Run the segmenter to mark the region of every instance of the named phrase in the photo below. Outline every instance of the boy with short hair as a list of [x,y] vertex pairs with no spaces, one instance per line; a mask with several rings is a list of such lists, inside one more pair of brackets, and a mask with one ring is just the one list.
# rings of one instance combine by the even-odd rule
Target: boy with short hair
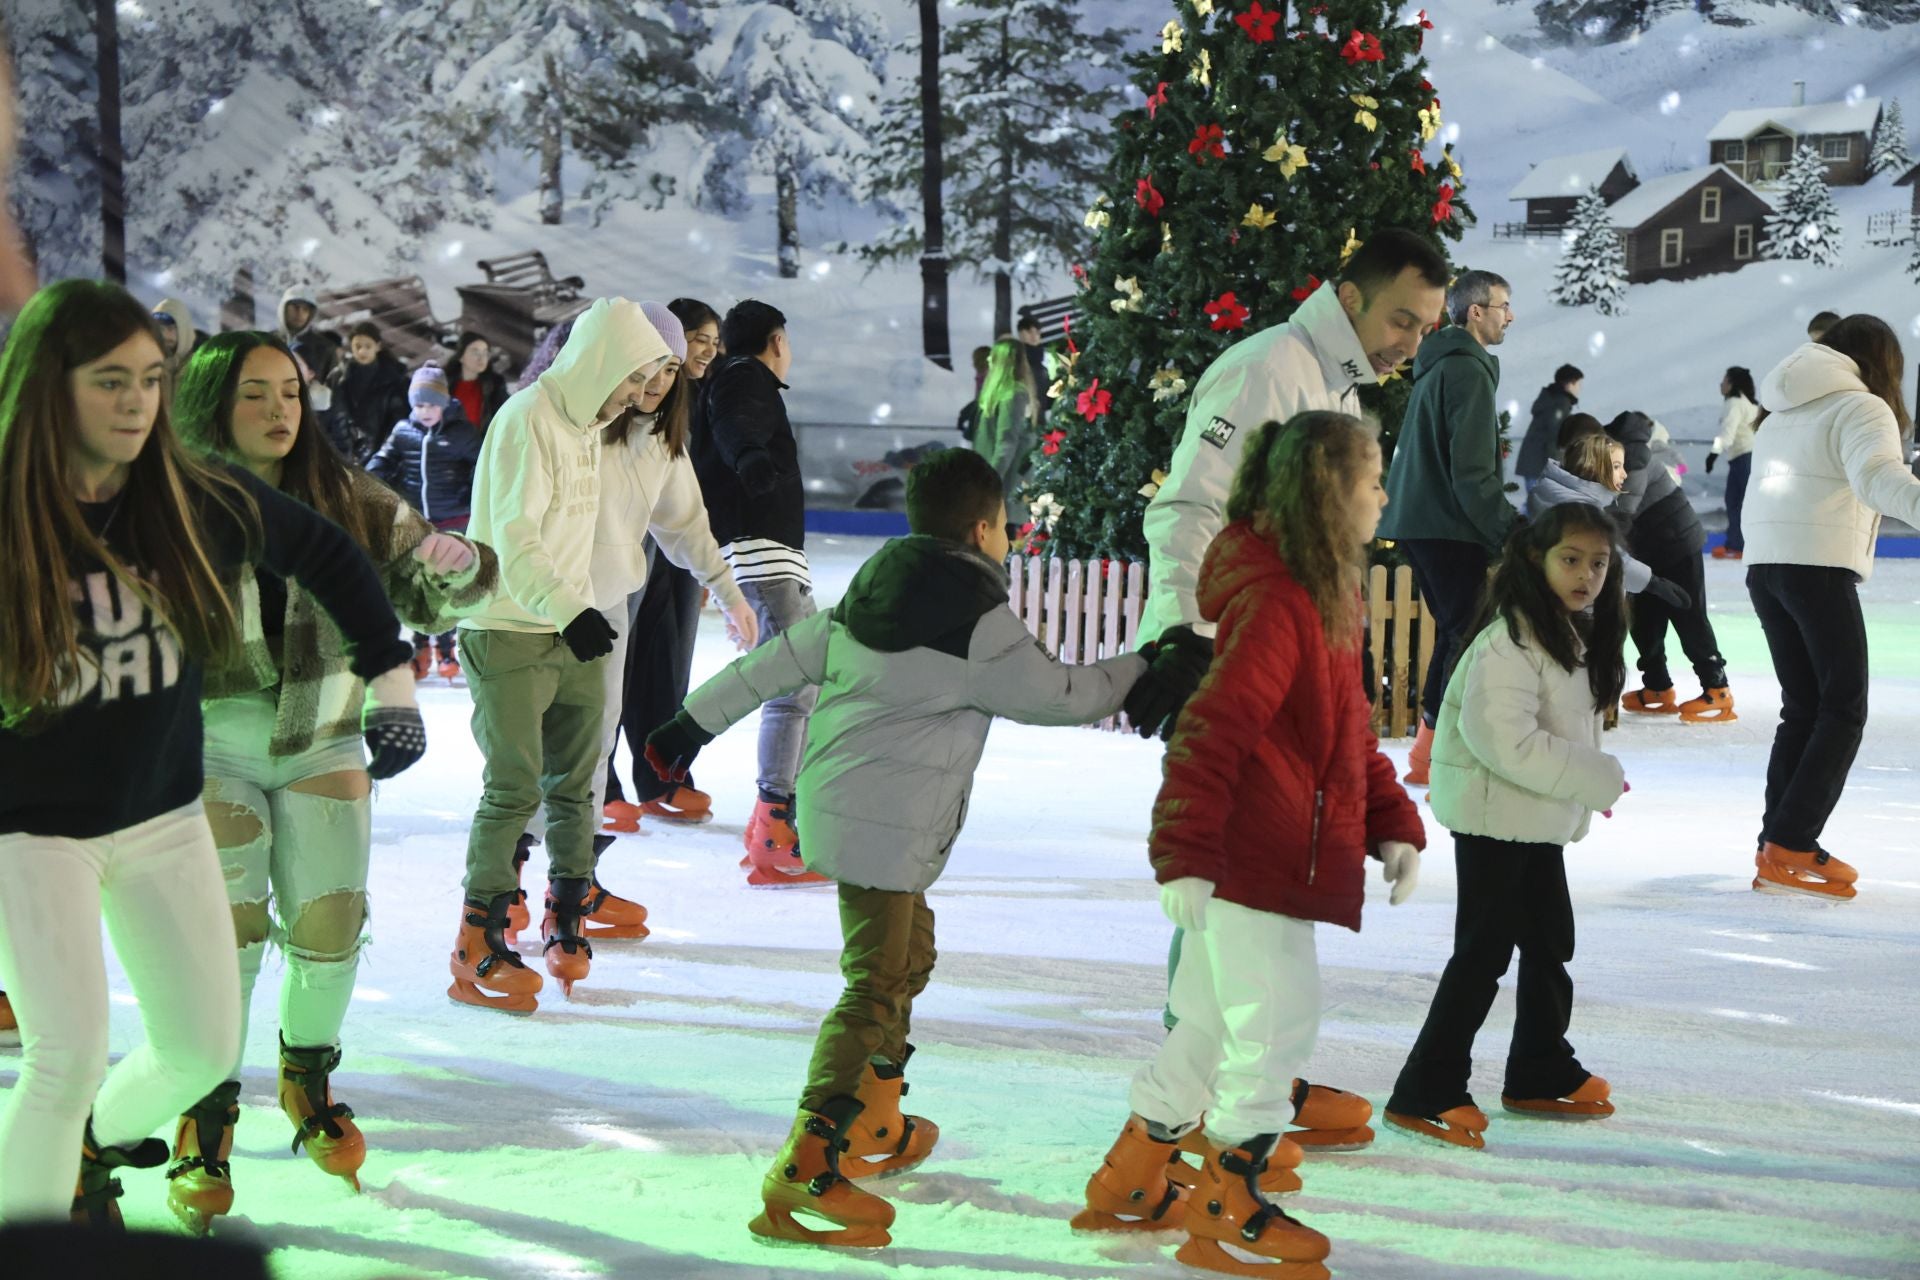
[[[1158,726],[1175,713],[1206,669],[1212,646],[1183,627],[1170,630],[1158,646],[1083,666],[1063,665],[1048,655],[1008,605],[1007,541],[1001,479],[991,464],[970,450],[949,450],[919,463],[908,474],[906,503],[911,536],[891,541],[861,568],[838,606],[800,621],[694,690],[676,717],[648,736],[645,757],[663,778],[681,777],[700,747],[768,701],[810,684],[821,688],[798,781],[797,820],[807,868],[838,882],[846,991],[820,1028],[798,1117],[763,1186],[765,1210],[749,1228],[765,1238],[874,1248],[888,1243],[893,1207],[849,1179],[904,1169],[926,1158],[939,1134],[931,1123],[899,1112],[912,1001],[927,984],[935,959],[932,916],[924,895],[943,870],[964,821],[970,784],[994,716],[1040,725],[1083,725],[1125,709],[1137,725]],[[826,1219],[841,1229],[818,1232],[794,1221],[795,1211]]]

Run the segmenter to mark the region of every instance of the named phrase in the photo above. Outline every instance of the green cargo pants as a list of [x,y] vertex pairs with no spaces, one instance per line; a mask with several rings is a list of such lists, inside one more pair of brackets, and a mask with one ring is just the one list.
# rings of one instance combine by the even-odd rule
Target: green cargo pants
[[485,758],[482,796],[470,830],[465,890],[468,896],[489,898],[519,887],[512,860],[520,837],[544,799],[547,819],[546,845],[550,877],[590,877],[594,868],[592,841],[601,824],[591,801],[593,775],[598,767],[604,714],[603,658],[584,663],[575,658],[558,634],[462,629],[459,634],[461,662],[473,700],[472,733]]
[[821,1023],[800,1108],[814,1111],[833,1097],[855,1095],[869,1062],[903,1063],[913,1000],[925,989],[935,964],[934,917],[923,894],[866,888],[842,883],[838,887],[843,943],[841,966],[847,984],[840,1001]]

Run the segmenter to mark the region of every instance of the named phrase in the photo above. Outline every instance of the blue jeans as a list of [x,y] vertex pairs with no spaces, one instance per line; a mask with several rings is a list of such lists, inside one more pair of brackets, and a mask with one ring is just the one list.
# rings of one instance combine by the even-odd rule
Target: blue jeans
[[[767,701],[762,707],[758,751],[758,786],[763,795],[792,798],[805,742],[807,721],[818,699],[818,687],[809,685],[791,695]],[[759,645],[771,643],[780,633],[817,613],[810,587],[791,577],[740,583],[742,593],[758,617],[760,629]]]
[[1741,525],[1741,515],[1750,477],[1752,456],[1750,452],[1732,460],[1727,465],[1727,477],[1725,495],[1727,518],[1725,545],[1730,552],[1742,552],[1744,548],[1744,537]]

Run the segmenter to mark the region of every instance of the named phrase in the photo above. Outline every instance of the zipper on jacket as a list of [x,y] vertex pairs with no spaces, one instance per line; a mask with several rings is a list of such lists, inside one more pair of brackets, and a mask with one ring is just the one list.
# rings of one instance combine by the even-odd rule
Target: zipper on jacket
[[1313,884],[1317,871],[1318,842],[1321,824],[1324,795],[1324,790],[1316,790],[1310,840],[1310,858],[1308,884]]

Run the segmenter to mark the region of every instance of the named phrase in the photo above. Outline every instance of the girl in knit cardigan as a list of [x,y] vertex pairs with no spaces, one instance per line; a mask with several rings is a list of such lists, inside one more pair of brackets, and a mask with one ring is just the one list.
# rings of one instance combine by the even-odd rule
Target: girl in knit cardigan
[[[280,1000],[280,1103],[308,1154],[321,1169],[356,1184],[366,1145],[348,1107],[331,1099],[329,1077],[340,1061],[339,1038],[364,942],[371,806],[369,767],[355,721],[363,685],[347,664],[339,634],[306,592],[271,575],[248,573],[233,586],[242,621],[242,646],[234,661],[210,669],[205,690],[206,809],[225,872],[241,972],[242,1054],[248,1006],[269,938],[279,942],[287,959]],[[304,381],[288,349],[270,335],[245,331],[219,335],[200,347],[181,374],[175,409],[185,440],[201,454],[230,461],[342,526],[374,562],[402,623],[436,634],[492,592],[497,571],[492,551],[432,526],[381,483],[344,462],[315,425]],[[228,1163],[240,1084],[237,1060],[225,1081],[179,1118],[169,1189],[171,1209],[193,1230],[230,1210],[234,1193]]]
[[[1218,625],[1213,666],[1175,724],[1155,809],[1150,849],[1164,913],[1186,933],[1170,988],[1170,1007],[1177,1020],[1155,1059],[1134,1076],[1128,1122],[1087,1187],[1087,1209],[1073,1221],[1080,1230],[1187,1230],[1179,1260],[1206,1269],[1253,1275],[1223,1244],[1287,1264],[1289,1277],[1325,1277],[1328,1238],[1279,1211],[1263,1195],[1299,1190],[1300,1145],[1286,1136],[1311,1088],[1298,1078],[1315,1043],[1320,1019],[1316,921],[1359,930],[1368,857],[1378,857],[1396,905],[1414,889],[1424,827],[1370,728],[1370,705],[1361,679],[1362,573],[1385,500],[1379,450],[1368,428],[1347,414],[1311,411],[1261,427],[1250,441],[1225,511],[1229,521],[1206,554],[1197,589],[1202,615]],[[1339,1093],[1318,1103],[1353,1103],[1354,1142],[1372,1140],[1366,1101]],[[1182,1150],[1201,1157],[1198,1169],[1177,1159]]]
[[1502,1093],[1507,1111],[1567,1119],[1594,1119],[1612,1114],[1607,1082],[1582,1068],[1565,1036],[1571,1015],[1574,925],[1564,865],[1564,846],[1585,836],[1594,812],[1607,813],[1627,788],[1620,762],[1600,748],[1604,714],[1624,685],[1625,606],[1617,527],[1599,507],[1574,502],[1550,507],[1513,532],[1488,587],[1477,632],[1449,679],[1436,731],[1430,798],[1436,817],[1454,833],[1458,889],[1454,948],[1425,1021],[1385,1110],[1388,1125],[1426,1139],[1481,1150],[1488,1121],[1468,1091],[1471,1048],[1516,949],[1520,952],[1517,1013]]

